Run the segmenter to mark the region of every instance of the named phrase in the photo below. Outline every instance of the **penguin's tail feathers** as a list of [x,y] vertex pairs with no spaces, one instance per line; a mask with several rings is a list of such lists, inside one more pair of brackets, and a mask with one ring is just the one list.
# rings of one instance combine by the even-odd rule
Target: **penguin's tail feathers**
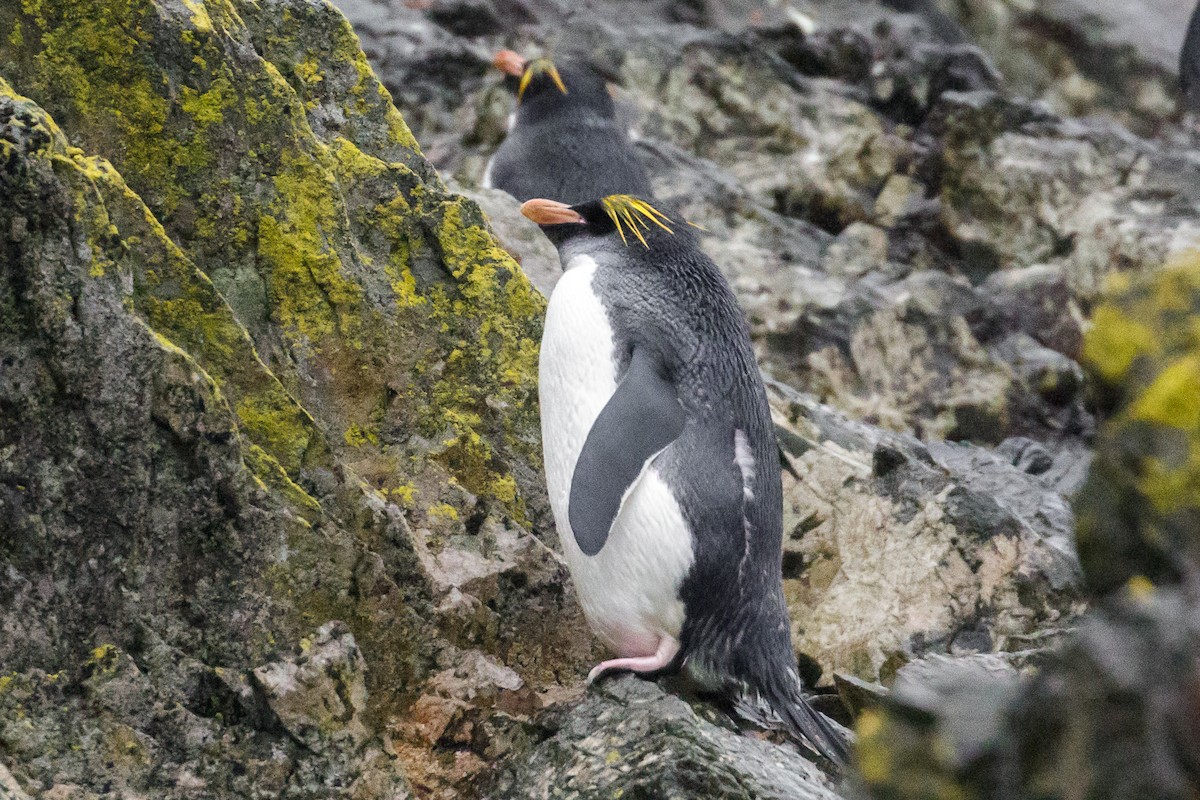
[[797,691],[795,698],[786,700],[776,710],[790,730],[806,739],[809,745],[838,768],[845,766],[850,761],[850,745],[848,738],[852,735],[813,707],[804,696]]
[[785,686],[771,688],[760,694],[758,699],[768,707],[772,716],[777,717],[783,728],[790,735],[828,761],[839,770],[850,761],[850,742],[853,734],[812,707],[804,695],[799,677],[793,674]]

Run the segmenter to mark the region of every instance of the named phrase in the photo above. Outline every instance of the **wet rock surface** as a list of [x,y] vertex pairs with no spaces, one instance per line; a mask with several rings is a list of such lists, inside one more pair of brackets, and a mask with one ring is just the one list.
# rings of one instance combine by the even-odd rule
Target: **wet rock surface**
[[[504,0],[340,0],[339,9],[313,0],[0,3],[0,443],[0,794],[22,797],[817,797],[1019,796],[1034,784],[1056,798],[1081,785],[1183,799],[1196,783],[1195,477],[1195,268],[1162,265],[1200,241],[1200,162],[1192,132],[1170,125],[1170,81],[1079,15],[1069,3],[832,3]],[[661,199],[697,226],[747,311],[787,459],[784,578],[801,668],[832,715],[859,719],[858,777],[837,785],[789,745],[737,728],[717,706],[626,677],[585,689],[586,669],[602,656],[576,607],[542,490],[534,376],[542,303],[559,273],[555,252],[504,194],[476,187],[513,104],[489,65],[501,45],[529,53],[586,51],[603,61]]]

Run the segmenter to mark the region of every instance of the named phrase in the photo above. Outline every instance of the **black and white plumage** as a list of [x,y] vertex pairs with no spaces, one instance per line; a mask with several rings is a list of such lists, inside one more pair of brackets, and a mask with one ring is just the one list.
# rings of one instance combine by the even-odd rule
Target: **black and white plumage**
[[543,58],[528,62],[509,50],[496,55],[497,67],[505,71],[518,94],[518,105],[510,123],[508,135],[487,166],[482,182],[485,187],[502,189],[521,201],[536,198],[551,198],[570,204],[613,194],[651,195],[650,180],[619,120],[604,76],[583,61],[565,61],[557,65]]
[[1183,104],[1186,111],[1200,112],[1200,5],[1198,5],[1191,18],[1181,52],[1179,65],[1181,90],[1183,94]]
[[774,428],[745,323],[729,285],[686,226],[674,223],[636,198],[609,198],[571,207],[542,199],[526,202],[521,210],[541,226],[558,248],[565,272],[549,302],[541,352],[540,393],[547,485],[566,557],[589,625],[619,657],[595,667],[588,680],[612,668],[651,672],[682,668],[707,688],[733,691],[765,702],[790,728],[823,755],[838,764],[846,759],[846,742],[806,701],[796,666],[782,585],[782,489]]

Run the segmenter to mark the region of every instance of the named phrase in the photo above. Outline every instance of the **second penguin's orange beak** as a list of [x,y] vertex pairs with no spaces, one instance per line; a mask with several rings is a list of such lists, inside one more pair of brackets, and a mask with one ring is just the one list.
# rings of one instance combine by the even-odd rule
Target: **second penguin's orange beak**
[[494,57],[493,64],[499,71],[508,75],[519,78],[523,75],[527,65],[527,60],[514,51],[505,49],[497,52]]
[[539,225],[552,225],[578,223],[583,223],[585,219],[568,205],[560,202],[546,199],[531,199],[522,204],[521,209],[522,214]]

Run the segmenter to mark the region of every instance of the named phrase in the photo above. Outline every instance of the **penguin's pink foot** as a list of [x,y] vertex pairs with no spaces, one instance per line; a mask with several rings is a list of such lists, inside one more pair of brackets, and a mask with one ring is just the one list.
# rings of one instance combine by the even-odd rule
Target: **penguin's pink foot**
[[651,656],[613,659],[605,661],[595,666],[588,675],[587,682],[590,685],[607,672],[615,670],[626,670],[638,673],[652,672],[664,669],[669,665],[678,653],[680,646],[678,641],[671,637],[663,637],[655,654]]

